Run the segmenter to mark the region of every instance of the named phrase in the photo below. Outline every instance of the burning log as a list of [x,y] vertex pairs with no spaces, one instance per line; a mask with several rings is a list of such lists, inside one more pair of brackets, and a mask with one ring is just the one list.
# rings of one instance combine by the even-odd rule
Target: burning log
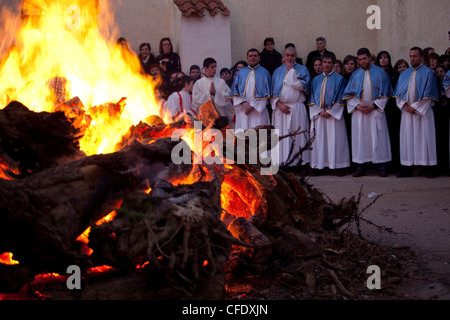
[[272,247],[272,242],[260,231],[254,226],[245,218],[236,218],[228,225],[228,229],[234,237],[247,243],[255,245],[253,248],[249,248],[243,247],[243,251],[249,256],[251,257],[254,263],[262,263],[266,261],[271,257],[273,252]]
[[178,121],[167,125],[157,116],[151,118],[149,117],[146,122],[141,121],[138,125],[131,126],[126,134],[122,137],[121,141],[115,146],[115,150],[119,150],[129,145],[135,141],[139,141],[144,143],[148,143],[150,141],[171,136],[175,130],[182,129],[187,127],[187,123],[183,120]]
[[64,164],[35,174],[21,180],[9,181],[0,180],[0,252],[13,252],[22,264],[32,266],[37,272],[50,268],[59,270],[74,262],[75,239],[87,228],[92,221],[96,221],[106,215],[122,196],[131,190],[138,188],[144,189],[144,185],[152,184],[157,178],[154,172],[160,172],[170,161],[170,153],[173,143],[165,138],[152,145],[143,145],[137,142],[117,153],[90,157]]
[[50,113],[46,112],[36,113],[31,111],[19,102],[14,101],[0,111],[0,155],[5,156],[13,162],[17,168],[17,175],[13,177],[20,178],[41,170],[47,169],[70,160],[78,159],[86,155],[80,150],[78,141],[80,134],[71,124],[62,112]]
[[105,263],[113,266],[148,261],[143,271],[153,275],[158,274],[166,280],[155,292],[166,292],[163,296],[157,297],[167,299],[188,298],[223,299],[225,292],[225,276],[222,266],[227,260],[234,240],[219,219],[221,209],[219,204],[220,190],[220,181],[175,187],[167,186],[162,189],[153,189],[151,194],[135,194],[125,199],[117,216],[111,223],[102,225],[92,229],[90,244],[94,251],[92,258],[98,264]]
[[[191,129],[184,120],[167,126],[154,117],[131,128],[117,148],[115,153],[88,157],[49,168],[15,181],[0,180],[0,253],[13,252],[17,265],[0,265],[0,291],[23,292],[28,298],[80,299],[222,299],[244,288],[249,291],[268,284],[268,280],[259,280],[251,274],[253,269],[262,270],[271,269],[279,260],[284,264],[293,263],[292,271],[269,270],[268,274],[280,284],[285,284],[284,279],[294,279],[300,288],[302,280],[308,294],[320,294],[324,284],[348,296],[358,291],[348,285],[342,275],[327,271],[337,266],[326,254],[338,252],[326,242],[335,231],[353,218],[357,205],[353,197],[334,204],[299,176],[281,171],[271,176],[263,175],[259,164],[211,165],[173,165],[172,150],[179,142],[169,138],[176,129]],[[42,277],[36,275],[48,272],[64,274],[68,265],[79,265],[83,271],[83,288],[81,292],[69,292],[65,283],[67,276]],[[116,214],[113,220],[102,224],[96,223],[114,210]],[[90,269],[107,266],[107,272],[91,273]],[[72,100],[67,111],[74,112],[79,102]],[[326,282],[316,269],[325,270]],[[246,152],[247,158],[254,150],[248,148]],[[36,297],[36,290],[44,296]],[[81,244],[81,234],[86,236]]]
[[176,187],[166,184],[155,187],[149,195],[143,192],[134,192],[125,197],[115,219],[108,223],[93,227],[89,237],[93,253],[82,262],[87,271],[90,265],[110,265],[106,272],[95,276],[86,272],[82,291],[78,294],[71,293],[65,286],[66,277],[54,279],[45,283],[33,281],[24,287],[27,296],[34,296],[36,290],[41,295],[50,296],[54,299],[187,299],[223,299],[225,295],[225,275],[222,265],[227,261],[232,243],[241,243],[231,236],[219,219],[221,209],[218,201],[220,196],[220,181],[216,181]]

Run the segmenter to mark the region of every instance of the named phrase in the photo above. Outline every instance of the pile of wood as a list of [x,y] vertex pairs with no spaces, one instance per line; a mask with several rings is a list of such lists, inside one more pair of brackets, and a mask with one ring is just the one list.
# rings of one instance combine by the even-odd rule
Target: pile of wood
[[[9,266],[0,264],[0,293],[21,293],[25,298],[74,299],[225,299],[240,296],[280,299],[331,298],[358,298],[358,292],[346,282],[349,276],[365,277],[364,265],[369,264],[390,265],[385,269],[400,277],[404,276],[401,264],[391,261],[393,252],[339,231],[342,226],[354,220],[358,209],[358,201],[353,197],[334,204],[300,176],[282,171],[272,176],[262,175],[259,165],[220,166],[216,165],[173,165],[170,152],[178,142],[171,141],[170,136],[175,128],[183,128],[188,125],[182,121],[170,126],[142,123],[130,129],[116,153],[72,159],[63,163],[54,161],[12,181],[0,180],[0,252],[12,252],[20,264]],[[66,268],[71,265],[79,266],[83,272],[82,290],[68,290]],[[88,254],[78,237],[90,226],[88,246],[93,252]],[[96,223],[115,209],[117,214],[112,221],[98,225]],[[65,137],[68,145],[72,146],[77,137],[76,131],[68,135],[56,135]],[[93,267],[109,266],[108,272],[91,272]],[[69,123],[62,113],[51,115],[63,123]],[[31,149],[25,137],[14,142]],[[6,141],[1,130],[0,141]],[[31,122],[35,114],[29,111]],[[41,277],[50,273],[58,276]],[[72,130],[70,124],[65,130]]]

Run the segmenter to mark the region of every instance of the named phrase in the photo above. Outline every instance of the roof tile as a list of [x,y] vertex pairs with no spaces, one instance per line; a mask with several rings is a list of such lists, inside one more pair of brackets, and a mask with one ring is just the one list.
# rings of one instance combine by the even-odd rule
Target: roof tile
[[228,16],[230,15],[230,11],[228,9],[221,0],[174,0],[173,2],[175,3],[184,16],[188,17],[196,15],[200,17],[204,17],[206,12],[213,16],[214,16],[220,11],[223,15]]

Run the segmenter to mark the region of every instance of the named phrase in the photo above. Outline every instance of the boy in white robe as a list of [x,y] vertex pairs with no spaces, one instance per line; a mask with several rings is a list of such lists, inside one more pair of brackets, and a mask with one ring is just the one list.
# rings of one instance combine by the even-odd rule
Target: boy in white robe
[[166,124],[178,121],[182,119],[187,115],[192,119],[195,118],[195,110],[192,109],[192,97],[191,93],[193,89],[194,81],[190,76],[184,76],[176,80],[176,87],[175,91],[169,96],[166,102],[162,104],[160,115]]
[[192,94],[193,100],[193,107],[198,115],[199,109],[206,101],[213,99],[214,103],[217,108],[220,115],[227,118],[229,127],[234,129],[234,112],[230,97],[230,89],[224,80],[216,76],[217,66],[217,62],[212,58],[205,58],[203,65],[205,72],[205,76],[197,80],[194,85]]

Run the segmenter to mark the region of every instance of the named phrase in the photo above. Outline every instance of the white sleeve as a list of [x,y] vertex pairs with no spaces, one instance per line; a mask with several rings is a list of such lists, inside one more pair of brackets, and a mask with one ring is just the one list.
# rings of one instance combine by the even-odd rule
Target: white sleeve
[[428,116],[432,106],[434,105],[434,101],[430,99],[426,99],[421,101],[415,102],[411,104],[411,107],[413,107],[419,115],[424,116]]
[[164,106],[165,111],[169,114],[172,121],[174,121],[182,114],[180,108],[180,101],[179,97],[177,93],[174,93],[169,96],[167,101]]
[[310,118],[311,120],[315,117],[319,115],[323,110],[322,108],[318,108],[316,104],[312,104],[314,105],[309,105],[310,114]]
[[230,97],[230,89],[226,83],[223,79],[219,79],[222,80],[218,82],[219,84],[216,88],[216,92],[214,101],[217,106],[222,107],[228,105],[230,102],[229,95]]
[[352,113],[356,110],[354,109],[361,103],[354,97],[352,98],[347,100],[347,105],[348,113]]
[[199,107],[205,103],[206,101],[210,99],[210,93],[209,91],[205,92],[202,91],[199,84],[199,81],[197,81],[194,85],[194,87],[192,93],[192,101],[193,107],[197,112],[199,108]]
[[380,98],[374,101],[375,104],[383,111],[385,110],[385,106],[386,106],[389,99],[389,97],[382,97],[384,98]]
[[332,105],[334,106],[330,109],[326,110],[331,116],[337,120],[339,120],[341,119],[343,115],[344,107],[343,105]]
[[402,110],[406,102],[401,100],[397,98],[396,100],[398,108],[401,110]]
[[305,90],[303,86],[300,82],[298,78],[297,79],[297,74],[295,69],[291,69],[288,73],[284,80],[284,84],[290,87],[299,91],[303,91],[304,92]]

